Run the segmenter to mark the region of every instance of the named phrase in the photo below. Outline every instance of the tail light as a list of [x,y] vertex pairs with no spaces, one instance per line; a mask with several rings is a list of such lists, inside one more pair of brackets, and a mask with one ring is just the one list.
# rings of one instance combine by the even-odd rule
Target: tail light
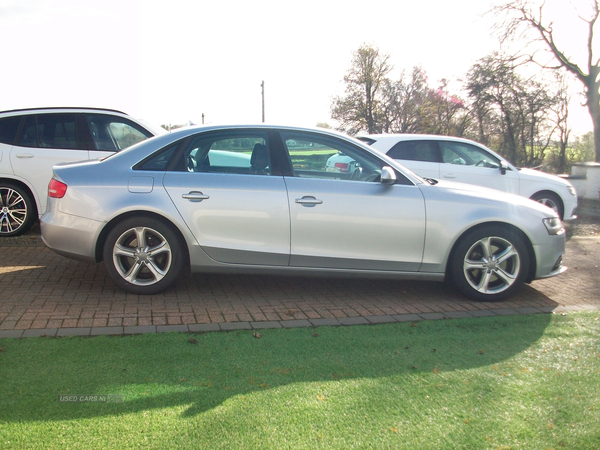
[[339,170],[341,172],[348,172],[348,168],[349,164],[347,163],[335,163],[335,168]]
[[50,182],[48,186],[48,196],[54,198],[63,198],[67,190],[67,185],[53,178]]

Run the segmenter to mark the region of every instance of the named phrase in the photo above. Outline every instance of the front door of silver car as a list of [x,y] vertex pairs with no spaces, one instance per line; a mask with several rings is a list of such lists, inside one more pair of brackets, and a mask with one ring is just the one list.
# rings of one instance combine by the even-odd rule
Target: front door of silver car
[[[422,260],[425,235],[425,207],[421,191],[411,183],[381,184],[382,161],[346,142],[309,133],[281,133],[294,171],[293,176],[285,176],[290,208],[292,242],[290,267],[318,267],[340,269],[418,271]],[[358,169],[351,173],[327,171],[326,161],[337,152],[347,155],[357,162]]]

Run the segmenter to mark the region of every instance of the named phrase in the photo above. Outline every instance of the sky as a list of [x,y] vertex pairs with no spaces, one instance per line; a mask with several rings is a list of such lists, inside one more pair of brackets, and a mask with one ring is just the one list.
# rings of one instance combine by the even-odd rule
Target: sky
[[[476,61],[499,49],[498,39],[493,32],[494,16],[486,13],[494,5],[489,0],[304,0],[300,2],[265,0],[160,0],[103,0],[99,2],[80,0],[0,0],[0,110],[45,106],[85,106],[117,109],[155,125],[194,123],[219,124],[259,123],[262,119],[261,82],[265,83],[265,120],[269,123],[315,127],[319,123],[337,124],[329,117],[332,98],[344,92],[343,78],[349,69],[353,54],[362,44],[372,45],[388,56],[395,70],[389,75],[395,79],[415,66],[423,67],[433,88],[442,77],[458,88],[461,80]],[[576,95],[571,113],[574,132],[591,131],[591,121]],[[583,49],[576,41],[581,26],[575,21],[565,25],[562,37],[574,40],[568,44],[575,53]],[[573,10],[566,0],[554,0],[567,9]],[[581,88],[573,81],[574,92]]]

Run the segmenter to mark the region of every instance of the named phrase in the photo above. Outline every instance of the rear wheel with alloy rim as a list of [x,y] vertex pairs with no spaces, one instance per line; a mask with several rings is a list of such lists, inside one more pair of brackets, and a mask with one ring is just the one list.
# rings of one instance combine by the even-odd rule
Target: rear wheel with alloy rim
[[167,225],[161,221],[153,218],[131,218],[120,223],[108,234],[103,251],[104,260],[108,273],[118,286],[131,293],[147,295],[162,291],[174,283],[183,266],[183,249],[177,234]]
[[498,301],[511,295],[517,290],[526,278],[529,267],[529,255],[522,238],[517,232],[498,226],[486,226],[467,233],[459,242],[450,261],[450,272],[454,283],[461,292],[473,299],[480,301]]
[[0,184],[0,236],[15,236],[24,233],[32,227],[36,217],[36,211],[31,197],[28,192],[19,186],[10,183]]

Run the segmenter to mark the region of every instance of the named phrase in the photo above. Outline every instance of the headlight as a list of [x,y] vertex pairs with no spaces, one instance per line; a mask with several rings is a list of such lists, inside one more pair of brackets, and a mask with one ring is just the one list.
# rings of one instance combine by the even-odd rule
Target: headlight
[[567,189],[572,196],[576,196],[577,194],[575,188],[573,186],[569,185],[568,187],[567,185]]
[[553,217],[549,218],[542,219],[547,230],[550,235],[559,235],[565,232],[562,221],[557,217]]

